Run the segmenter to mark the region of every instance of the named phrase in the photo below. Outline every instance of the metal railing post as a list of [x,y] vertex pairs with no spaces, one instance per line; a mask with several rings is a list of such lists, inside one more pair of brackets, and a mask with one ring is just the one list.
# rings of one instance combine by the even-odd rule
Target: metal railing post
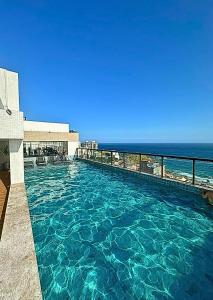
[[103,163],[103,154],[101,149],[101,163]]
[[81,150],[81,159],[83,157],[82,152],[82,147]]
[[111,152],[111,166],[112,164],[112,150]]
[[141,160],[142,156],[140,152],[140,158],[139,163],[140,163],[139,167],[139,171],[142,172]]
[[195,159],[193,159],[192,172],[192,183],[194,186],[195,182]]
[[88,154],[89,151],[87,147],[87,160],[89,157],[89,152]]
[[161,156],[161,178],[165,177],[164,176],[164,156]]

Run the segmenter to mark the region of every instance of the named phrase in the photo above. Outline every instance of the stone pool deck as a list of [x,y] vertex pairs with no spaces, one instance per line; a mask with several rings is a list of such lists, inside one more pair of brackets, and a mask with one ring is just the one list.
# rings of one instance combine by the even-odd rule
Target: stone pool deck
[[12,185],[10,189],[2,234],[0,244],[0,299],[17,300],[42,299],[41,289],[36,257],[33,237],[28,205],[26,193],[24,184],[20,184],[16,185]]

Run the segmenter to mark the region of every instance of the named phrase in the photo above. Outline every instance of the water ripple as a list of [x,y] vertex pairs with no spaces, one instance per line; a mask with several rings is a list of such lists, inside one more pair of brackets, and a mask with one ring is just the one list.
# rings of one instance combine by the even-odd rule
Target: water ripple
[[124,174],[100,169],[80,162],[76,162],[69,166],[55,166],[44,168],[37,168],[26,171],[26,183],[40,276],[43,295],[44,299],[129,299],[213,299],[213,230],[212,221],[213,211],[199,196],[174,189],[172,191],[156,184],[152,184]]

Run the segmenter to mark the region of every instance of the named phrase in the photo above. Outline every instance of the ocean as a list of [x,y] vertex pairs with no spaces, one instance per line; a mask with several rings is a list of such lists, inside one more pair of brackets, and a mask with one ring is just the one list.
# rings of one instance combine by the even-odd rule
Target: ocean
[[[99,149],[114,150],[119,151],[136,152],[165,155],[171,155],[189,157],[204,158],[213,159],[213,143],[189,143],[191,144],[183,143],[99,143]],[[165,159],[165,165],[167,169],[173,172],[190,177],[192,177],[192,162],[185,160]],[[196,179],[200,181],[207,180],[213,185],[213,163],[200,162],[196,162],[195,168],[196,174]]]
[[187,156],[191,157],[206,158],[213,159],[213,143],[200,144],[196,143],[191,144],[170,143],[172,144],[166,143],[100,143],[99,145],[99,149],[107,149],[120,151],[139,152],[167,155]]

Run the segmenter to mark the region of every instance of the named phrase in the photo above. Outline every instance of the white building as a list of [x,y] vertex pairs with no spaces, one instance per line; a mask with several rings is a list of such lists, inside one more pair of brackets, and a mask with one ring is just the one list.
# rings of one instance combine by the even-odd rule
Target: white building
[[64,155],[73,158],[77,147],[79,147],[79,133],[72,131],[70,133],[69,124],[61,123],[52,123],[44,122],[28,121],[24,120],[24,154],[25,160],[30,158],[31,159],[41,155],[46,157],[51,156]]
[[19,99],[18,78],[18,74],[4,69],[0,69],[0,170],[6,169],[10,169],[11,184],[21,183],[24,182],[24,171],[23,156],[26,159],[32,159],[38,156],[63,155],[73,157],[76,149],[79,145],[79,133],[72,131],[70,131],[69,124],[59,123],[54,123],[30,121],[24,121],[23,112],[19,112]]
[[23,156],[23,146],[24,130],[23,113],[19,109],[19,99],[18,78],[18,74],[13,72],[2,69],[0,69],[0,169],[4,169],[10,166],[10,180],[11,184],[20,183],[24,181]]

